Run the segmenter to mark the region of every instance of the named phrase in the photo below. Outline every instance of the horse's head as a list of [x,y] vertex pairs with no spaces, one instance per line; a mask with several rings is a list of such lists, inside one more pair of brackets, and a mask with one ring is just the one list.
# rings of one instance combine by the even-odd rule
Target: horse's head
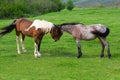
[[61,27],[59,27],[55,25],[54,26],[51,30],[50,33],[52,37],[55,41],[59,40],[63,33],[62,32],[60,28]]

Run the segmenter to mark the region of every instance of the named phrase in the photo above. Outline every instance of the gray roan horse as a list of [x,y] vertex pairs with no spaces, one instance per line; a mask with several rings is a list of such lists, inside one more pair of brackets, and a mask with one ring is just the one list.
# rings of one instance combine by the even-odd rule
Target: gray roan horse
[[80,42],[80,40],[92,40],[96,38],[98,38],[100,40],[102,47],[102,49],[100,57],[104,57],[104,50],[106,46],[107,50],[108,56],[110,58],[111,57],[109,44],[108,43],[106,40],[106,38],[108,35],[110,31],[108,28],[101,24],[97,24],[89,25],[88,26],[80,23],[64,23],[60,25],[59,25],[62,31],[68,32],[68,33],[72,35],[75,40],[76,40],[78,49],[78,56],[76,57],[80,58],[82,55],[81,47]]

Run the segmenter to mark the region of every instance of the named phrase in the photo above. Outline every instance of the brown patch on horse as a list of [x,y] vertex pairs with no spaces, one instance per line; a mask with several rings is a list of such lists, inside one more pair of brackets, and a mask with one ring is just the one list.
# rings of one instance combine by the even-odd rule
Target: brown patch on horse
[[17,18],[16,22],[15,22],[17,27],[16,27],[18,31],[21,31],[27,29],[33,22],[34,21],[30,21],[26,19],[22,18],[18,19]]
[[[50,34],[53,36],[51,37],[55,39],[55,41],[59,40],[63,33],[62,32],[60,28],[61,27],[57,27],[56,25],[51,29]],[[58,36],[59,38],[56,37]],[[58,33],[59,33],[60,34],[58,34]]]

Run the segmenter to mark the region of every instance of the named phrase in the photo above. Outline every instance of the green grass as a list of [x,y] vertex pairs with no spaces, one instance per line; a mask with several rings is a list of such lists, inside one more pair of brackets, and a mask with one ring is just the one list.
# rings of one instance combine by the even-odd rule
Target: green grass
[[[28,52],[25,54],[18,55],[17,53],[16,46],[15,35],[15,31],[14,31],[7,35],[1,38],[0,39],[0,80],[120,80],[120,45],[119,47],[120,39],[120,31],[119,33],[120,27],[120,9],[116,8],[90,9],[85,8],[87,9],[75,9],[71,11],[64,10],[60,12],[51,13],[40,16],[29,18],[30,20],[39,19],[44,19],[52,22],[56,24],[59,24],[67,22],[80,22],[88,25],[89,24],[101,23],[109,27],[111,31],[110,35],[107,38],[110,44],[111,52],[112,56],[111,59],[108,59],[106,51],[104,59],[99,57],[101,50],[101,46],[98,40],[98,39],[90,41],[81,41],[82,50],[83,52],[83,56],[79,59],[76,58],[77,54],[77,49],[75,40],[73,40],[72,36],[66,33],[64,33],[64,34],[58,42],[54,42],[51,37],[50,34],[44,36],[41,46],[41,54],[42,54],[41,58],[35,59],[33,53],[34,48],[33,43],[33,39],[28,37],[26,37],[25,42],[25,48],[26,46]],[[11,23],[14,20],[0,20],[0,27],[5,26]]]

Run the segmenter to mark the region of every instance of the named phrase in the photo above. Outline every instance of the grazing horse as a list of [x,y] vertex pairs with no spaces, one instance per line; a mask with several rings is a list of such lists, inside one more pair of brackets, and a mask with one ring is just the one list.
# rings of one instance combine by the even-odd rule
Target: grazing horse
[[100,40],[102,47],[102,49],[100,57],[103,57],[104,55],[104,50],[106,46],[107,50],[108,56],[110,58],[111,57],[109,44],[107,43],[106,38],[108,35],[110,31],[108,28],[101,24],[97,24],[89,25],[88,26],[80,23],[64,23],[60,25],[57,26],[60,26],[61,30],[64,31],[65,31],[71,34],[76,41],[77,42],[78,52],[78,56],[76,57],[80,58],[82,55],[81,47],[80,42],[80,40],[92,40],[96,38],[98,38]]
[[17,48],[18,54],[22,53],[20,51],[20,46],[19,41],[20,43],[19,37],[21,33],[22,36],[21,41],[22,47],[22,49],[25,53],[26,51],[26,50],[24,46],[24,42],[25,36],[33,37],[34,39],[34,55],[36,58],[41,56],[40,51],[40,47],[41,41],[44,35],[48,33],[50,33],[52,37],[55,41],[59,40],[62,34],[62,33],[59,27],[58,27],[54,24],[50,22],[43,20],[38,20],[30,21],[26,19],[22,18],[18,19],[14,21],[13,22],[13,23],[5,27],[1,28],[0,29],[1,33],[0,31],[0,36],[2,36],[10,32],[11,32],[14,28],[16,32],[16,36]]

